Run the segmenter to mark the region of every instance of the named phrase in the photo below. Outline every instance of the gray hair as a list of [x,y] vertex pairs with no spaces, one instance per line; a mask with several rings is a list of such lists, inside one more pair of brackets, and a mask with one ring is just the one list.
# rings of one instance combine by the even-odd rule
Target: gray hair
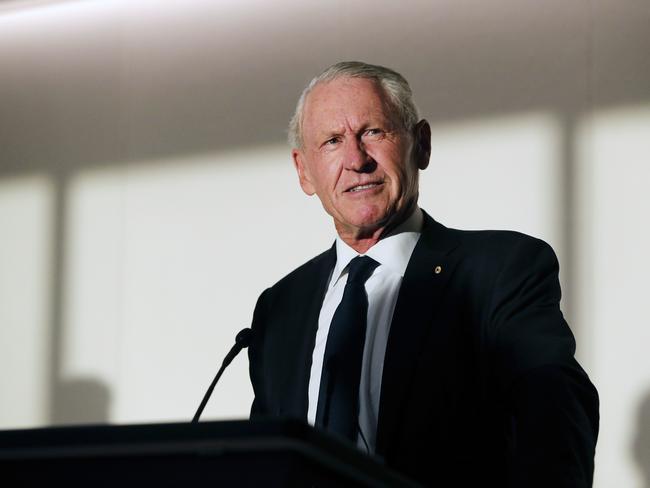
[[406,79],[400,74],[386,67],[354,61],[347,61],[334,64],[312,79],[302,92],[289,125],[288,132],[289,144],[295,148],[301,148],[303,144],[302,126],[304,107],[307,97],[316,85],[344,77],[369,79],[375,81],[384,91],[404,129],[410,132],[419,120],[418,110],[414,102],[411,89]]

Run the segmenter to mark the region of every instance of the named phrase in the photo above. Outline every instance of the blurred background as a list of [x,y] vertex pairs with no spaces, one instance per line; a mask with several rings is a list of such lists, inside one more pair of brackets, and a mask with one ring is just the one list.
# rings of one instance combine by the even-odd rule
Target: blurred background
[[[578,341],[578,357],[601,394],[601,432],[597,451],[595,487],[650,487],[650,324],[648,311],[650,264],[650,3],[646,0],[524,0],[328,1],[100,0],[96,1],[0,1],[0,429],[79,423],[132,423],[189,420],[238,330],[249,325],[257,296],[286,273],[331,244],[335,231],[316,200],[301,193],[286,144],[286,126],[302,86],[325,67],[340,60],[360,60],[392,67],[409,79],[422,114],[433,124],[431,166],[422,175],[421,206],[447,227],[516,229],[550,241],[560,258],[564,311]],[[204,419],[246,418],[252,397],[244,354],[227,371],[206,411]]]

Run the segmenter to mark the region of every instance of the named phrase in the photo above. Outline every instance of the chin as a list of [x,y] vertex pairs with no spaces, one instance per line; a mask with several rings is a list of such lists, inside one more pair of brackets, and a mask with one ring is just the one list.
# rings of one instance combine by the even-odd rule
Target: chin
[[385,206],[376,204],[367,204],[346,209],[347,211],[337,213],[340,217],[337,221],[349,230],[362,233],[367,235],[384,226],[394,214],[387,210]]
[[373,214],[360,216],[353,221],[353,226],[360,230],[364,233],[372,233],[377,229],[385,225],[389,218],[383,213],[375,213]]

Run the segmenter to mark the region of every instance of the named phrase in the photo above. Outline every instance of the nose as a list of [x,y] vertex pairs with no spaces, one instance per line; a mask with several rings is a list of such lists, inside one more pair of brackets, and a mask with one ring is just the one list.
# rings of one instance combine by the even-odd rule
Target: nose
[[368,173],[373,171],[376,166],[376,162],[372,158],[366,151],[361,140],[352,140],[346,141],[346,145],[344,157],[344,166],[346,170],[354,171],[360,173]]

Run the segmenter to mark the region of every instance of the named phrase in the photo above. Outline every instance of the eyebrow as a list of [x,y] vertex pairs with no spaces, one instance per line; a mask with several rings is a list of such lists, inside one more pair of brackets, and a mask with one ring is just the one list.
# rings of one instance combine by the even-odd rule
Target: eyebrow
[[[395,124],[390,120],[386,118],[384,121],[376,122],[369,122],[365,123],[358,128],[358,133],[361,133],[369,129],[374,128],[380,128],[388,131],[394,129]],[[325,129],[317,134],[319,138],[329,138],[337,136],[342,136],[347,130],[343,127],[339,128]]]

